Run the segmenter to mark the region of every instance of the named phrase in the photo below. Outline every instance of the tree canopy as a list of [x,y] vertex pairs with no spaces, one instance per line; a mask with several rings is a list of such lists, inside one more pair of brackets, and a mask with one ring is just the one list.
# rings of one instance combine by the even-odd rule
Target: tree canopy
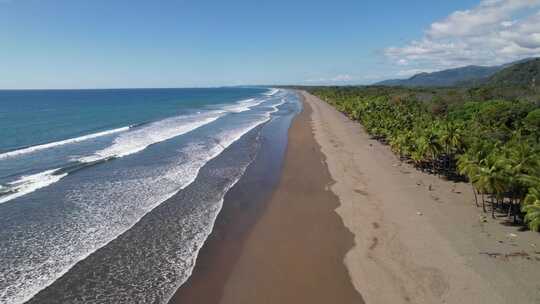
[[[470,181],[476,198],[481,197],[482,206],[486,212],[486,202],[490,203],[493,216],[498,212],[505,212],[516,221],[521,219],[533,230],[540,230],[540,106],[526,98],[516,98],[474,99],[478,92],[465,94],[463,90],[456,93],[449,89],[416,89],[373,87],[316,87],[309,90],[354,120],[359,121],[370,135],[384,143],[389,144],[393,151],[406,161],[410,161],[420,170],[453,178],[464,178]],[[498,94],[488,90],[483,92],[487,97]]]

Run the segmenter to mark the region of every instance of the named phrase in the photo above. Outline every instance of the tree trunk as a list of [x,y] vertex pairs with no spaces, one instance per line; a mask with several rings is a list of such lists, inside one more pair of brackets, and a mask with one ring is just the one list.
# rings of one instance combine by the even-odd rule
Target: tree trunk
[[473,184],[471,182],[471,185],[475,199],[476,208],[477,207],[479,207],[477,194]]
[[507,219],[510,219],[513,213],[514,200],[512,197],[510,200],[510,204],[508,210]]
[[[493,219],[495,219],[495,202],[492,198],[491,203],[491,214]],[[496,200],[496,201],[498,205],[499,200],[498,197]]]

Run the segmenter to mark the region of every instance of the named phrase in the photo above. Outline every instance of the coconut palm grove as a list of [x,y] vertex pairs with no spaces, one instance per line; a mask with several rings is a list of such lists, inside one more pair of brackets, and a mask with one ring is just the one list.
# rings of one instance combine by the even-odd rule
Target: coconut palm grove
[[391,146],[392,150],[404,161],[410,162],[420,170],[455,180],[469,180],[474,192],[477,206],[495,217],[508,217],[508,221],[524,225],[537,232],[540,228],[540,106],[538,102],[538,92],[535,84],[505,85],[486,84],[474,87],[432,88],[415,88],[376,86],[358,87],[309,87],[311,93],[318,96],[354,120],[359,121],[373,138]]

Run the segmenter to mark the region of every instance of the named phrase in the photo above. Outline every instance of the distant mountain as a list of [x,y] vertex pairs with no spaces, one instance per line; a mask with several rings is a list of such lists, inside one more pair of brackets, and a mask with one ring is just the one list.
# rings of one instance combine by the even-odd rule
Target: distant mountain
[[536,87],[538,82],[540,82],[540,58],[534,58],[536,59],[531,59],[511,65],[499,71],[491,76],[488,81],[486,85],[495,86],[523,86]]
[[421,87],[442,87],[453,86],[468,82],[484,81],[504,67],[502,66],[487,67],[483,66],[471,66],[473,65],[463,67],[445,70],[429,73],[423,73],[417,74],[407,79],[394,79],[382,81],[374,85],[394,86]]
[[526,59],[498,66],[474,66],[474,65],[428,73],[423,73],[417,74],[407,79],[394,79],[382,81],[373,85],[394,86],[417,87],[438,87],[461,86],[467,86],[481,84],[491,81],[491,77],[500,71],[504,70],[507,68],[537,60],[528,58]]

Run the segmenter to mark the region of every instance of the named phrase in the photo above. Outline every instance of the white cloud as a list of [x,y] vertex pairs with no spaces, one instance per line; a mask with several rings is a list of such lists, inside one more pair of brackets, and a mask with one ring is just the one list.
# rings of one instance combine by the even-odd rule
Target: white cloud
[[408,77],[421,73],[429,73],[434,71],[435,70],[425,69],[408,69],[406,70],[402,70],[397,72],[395,75],[399,77]]
[[534,0],[483,0],[475,9],[454,12],[444,20],[433,23],[427,33],[429,37],[433,38],[458,37],[482,34],[490,31],[492,25],[499,25],[507,20],[510,15],[515,12],[522,9],[535,7],[540,4],[540,1]]
[[502,23],[501,21],[501,26],[506,28],[509,27],[510,27],[516,23],[516,21],[503,21]]
[[408,65],[409,61],[408,63],[408,60],[404,59],[399,59],[397,62],[398,65],[404,66]]
[[396,64],[401,66],[405,61],[413,69],[440,69],[471,64],[490,65],[502,63],[526,57],[540,56],[540,13],[538,9],[540,5],[540,0],[485,0],[473,9],[454,12],[443,20],[435,22],[426,30],[424,37],[400,47],[388,47],[383,53]]
[[331,77],[324,77],[311,79],[305,80],[305,82],[310,83],[343,83],[350,82],[356,80],[351,75],[347,74],[341,74]]

